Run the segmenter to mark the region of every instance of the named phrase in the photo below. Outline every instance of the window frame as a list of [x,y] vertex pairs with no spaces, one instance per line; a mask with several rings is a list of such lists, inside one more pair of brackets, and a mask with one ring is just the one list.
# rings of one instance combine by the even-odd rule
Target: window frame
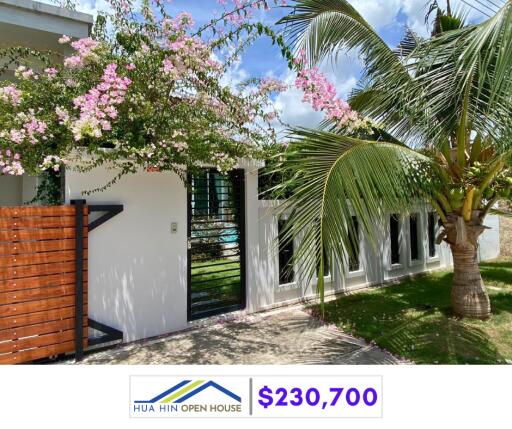
[[[390,271],[391,270],[399,269],[403,268],[404,263],[403,262],[403,236],[402,232],[403,228],[403,220],[401,215],[396,213],[390,213],[387,220],[388,228],[388,234],[389,244],[388,248],[389,252],[389,258],[388,263]],[[397,221],[397,235],[396,239],[398,244],[398,262],[393,262],[393,241],[391,223],[391,218],[395,218]]]
[[[285,282],[281,282],[281,249],[281,242],[280,238],[281,234],[281,227],[287,220],[287,216],[285,217],[277,217],[277,238],[278,242],[277,265],[277,281],[279,287],[285,287],[291,285],[296,284],[297,280],[297,272],[295,264],[292,261],[294,260],[288,260],[288,264],[291,264],[292,268],[291,273],[292,277],[292,281]],[[296,248],[295,239],[287,244],[290,246],[291,244],[292,254],[292,259],[295,254]]]

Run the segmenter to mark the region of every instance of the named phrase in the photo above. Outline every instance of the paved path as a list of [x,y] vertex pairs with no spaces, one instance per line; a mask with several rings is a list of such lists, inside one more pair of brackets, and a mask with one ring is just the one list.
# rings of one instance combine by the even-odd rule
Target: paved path
[[240,319],[198,328],[156,339],[133,343],[108,350],[94,353],[87,356],[82,363],[89,364],[393,364],[400,363],[398,359],[388,353],[345,334],[331,326],[326,326],[297,307],[240,317]]

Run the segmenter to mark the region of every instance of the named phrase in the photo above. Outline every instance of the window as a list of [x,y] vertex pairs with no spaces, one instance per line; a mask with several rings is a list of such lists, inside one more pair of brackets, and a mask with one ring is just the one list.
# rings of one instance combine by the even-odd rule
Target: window
[[391,264],[400,264],[400,248],[399,237],[400,223],[399,218],[397,214],[390,215],[390,230],[391,252]]
[[294,280],[293,258],[294,250],[293,241],[289,241],[285,242],[282,237],[283,236],[284,226],[286,222],[285,220],[279,220],[278,223],[279,247],[279,284],[285,284],[292,283]]
[[409,219],[410,233],[409,240],[410,238],[411,261],[419,261],[419,251],[418,228],[418,223],[419,217],[417,213],[411,215]]
[[[324,277],[328,277],[330,274],[330,261],[324,249],[323,257],[324,273]],[[318,273],[320,268],[320,264],[318,263],[316,272],[318,278]]]
[[349,272],[359,271],[360,267],[360,253],[359,230],[359,226],[358,222],[357,217],[353,216],[352,219],[354,231],[354,236],[351,236],[351,243],[352,251],[349,256]]
[[434,213],[435,212],[429,212],[428,215],[428,247],[429,257],[432,258],[436,256],[436,242],[435,244],[436,238],[436,217]]

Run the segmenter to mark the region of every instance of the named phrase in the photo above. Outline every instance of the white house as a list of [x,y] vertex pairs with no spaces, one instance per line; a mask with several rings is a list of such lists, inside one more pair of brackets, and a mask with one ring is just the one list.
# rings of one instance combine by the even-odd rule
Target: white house
[[[93,22],[93,17],[87,14],[71,11],[66,9],[29,0],[0,0],[0,49],[15,46],[24,46],[38,50],[55,52],[64,55],[70,50],[69,46],[58,44],[58,38],[65,34],[77,39],[89,36]],[[28,201],[32,200],[37,183],[37,178],[28,176],[20,177],[10,177],[0,176],[0,205],[20,205]],[[14,71],[12,67],[0,77],[0,80],[12,79]]]
[[[258,199],[258,164],[242,163],[227,179],[210,170],[193,178],[191,191],[187,189],[177,175],[170,173],[152,173],[144,171],[126,176],[105,191],[87,197],[87,204],[123,204],[124,211],[90,233],[88,258],[89,315],[97,321],[122,330],[125,342],[180,330],[199,323],[213,315],[253,312],[299,301],[315,295],[315,285],[298,283],[299,273],[285,269],[294,248],[277,245],[280,221],[277,215],[277,202]],[[380,245],[373,249],[361,235],[359,259],[351,261],[351,271],[347,274],[342,273],[338,266],[330,267],[327,280],[329,293],[345,292],[398,278],[407,275],[449,266],[451,262],[450,251],[446,245],[436,246],[434,239],[437,220],[427,207],[420,207],[411,217],[384,216],[375,227],[380,237]],[[90,16],[28,1],[0,0],[0,43],[23,44],[40,48],[60,49],[56,42],[59,35],[65,33],[74,37],[82,37],[88,34],[92,20]],[[65,175],[65,203],[84,198],[82,192],[104,186],[116,173],[102,167],[83,174],[68,168]],[[26,201],[33,190],[33,178],[16,179],[0,177],[0,205],[19,205]],[[499,219],[491,216],[486,223],[493,228],[486,231],[480,241],[480,259],[491,259],[499,256]]]

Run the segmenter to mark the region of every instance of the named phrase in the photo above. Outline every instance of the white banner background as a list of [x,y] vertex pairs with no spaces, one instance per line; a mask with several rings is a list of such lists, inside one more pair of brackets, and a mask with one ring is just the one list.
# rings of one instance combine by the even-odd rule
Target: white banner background
[[[299,374],[306,376],[325,375],[383,375],[383,419],[319,419],[318,423],[328,427],[373,428],[442,428],[509,427],[512,423],[512,366],[283,366],[58,366],[0,366],[0,427],[23,427],[80,429],[85,428],[100,429],[108,427],[121,428],[167,428],[186,424],[196,426],[192,420],[146,419],[129,419],[129,375],[230,375],[253,376],[266,375],[293,376]],[[208,428],[263,428],[270,420],[251,418],[245,419],[212,419],[208,421]],[[310,429],[314,419],[289,419],[293,427]],[[275,424],[288,426],[285,419],[278,419]],[[204,418],[197,423],[205,423]]]

